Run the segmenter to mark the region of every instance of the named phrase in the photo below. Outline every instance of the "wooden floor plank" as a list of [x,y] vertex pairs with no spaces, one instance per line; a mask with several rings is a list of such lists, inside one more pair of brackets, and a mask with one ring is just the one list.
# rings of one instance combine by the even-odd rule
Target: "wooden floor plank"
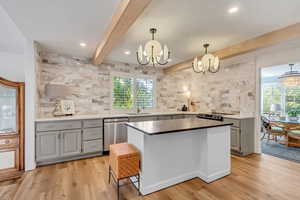
[[[134,186],[127,186],[121,187],[121,199],[132,200],[241,200],[256,200],[260,199],[265,200],[296,200],[300,199],[300,164],[267,155],[260,155],[254,154],[246,157],[242,157],[232,156],[232,173],[226,177],[209,184],[207,184],[200,179],[196,178],[151,194],[144,196],[138,196]],[[108,156],[68,162],[41,167],[25,173],[21,179],[12,181],[8,181],[0,183],[0,199],[3,200],[100,200],[113,200],[117,198],[115,185],[108,183]]]

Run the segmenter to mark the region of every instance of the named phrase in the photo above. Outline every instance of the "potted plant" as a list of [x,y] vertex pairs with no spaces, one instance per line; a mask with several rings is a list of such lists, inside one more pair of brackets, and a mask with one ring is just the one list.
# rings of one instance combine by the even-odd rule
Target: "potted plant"
[[298,115],[300,112],[299,110],[294,110],[296,109],[289,111],[288,113],[288,117],[290,121],[298,121],[299,119]]

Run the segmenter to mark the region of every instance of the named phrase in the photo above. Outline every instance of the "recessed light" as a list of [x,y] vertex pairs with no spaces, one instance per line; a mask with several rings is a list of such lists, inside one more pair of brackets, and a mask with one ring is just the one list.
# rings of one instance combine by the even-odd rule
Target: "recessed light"
[[228,13],[232,14],[237,12],[239,9],[238,7],[232,7],[228,9]]
[[132,53],[128,50],[127,50],[123,52],[125,53],[123,54],[129,55]]
[[82,47],[86,47],[87,44],[83,42],[81,42],[80,45]]

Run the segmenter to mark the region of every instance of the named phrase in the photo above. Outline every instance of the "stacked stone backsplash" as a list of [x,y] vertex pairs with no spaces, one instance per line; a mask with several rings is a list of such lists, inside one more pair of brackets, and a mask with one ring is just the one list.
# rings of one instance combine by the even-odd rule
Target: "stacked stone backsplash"
[[176,111],[179,106],[185,102],[185,97],[181,98],[179,89],[177,86],[182,78],[174,76],[165,77],[161,70],[154,69],[150,67],[141,67],[141,66],[115,62],[111,63],[103,64],[99,66],[92,65],[89,60],[78,60],[73,58],[52,53],[48,53],[42,52],[39,61],[39,72],[37,75],[39,86],[38,85],[39,109],[38,117],[51,117],[57,99],[47,97],[45,93],[45,86],[48,84],[59,84],[67,86],[73,94],[63,99],[74,100],[76,113],[82,115],[88,114],[111,113],[115,112],[111,108],[111,74],[123,72],[121,73],[148,75],[156,78],[157,82],[156,83],[156,109],[153,111]]
[[247,62],[235,64],[225,64],[221,65],[220,71],[216,73],[198,74],[193,73],[191,82],[192,82],[191,86],[192,100],[196,103],[197,109],[203,112],[209,112],[214,111],[228,113],[233,113],[245,115],[254,115],[255,111],[256,101],[255,95],[256,87],[256,67],[254,61],[247,61]]
[[196,105],[197,111],[202,112],[209,112],[214,111],[247,114],[254,114],[255,110],[255,61],[248,61],[244,63],[222,65],[221,69],[218,73],[196,74],[191,70],[187,70],[169,74],[165,74],[160,70],[149,67],[142,67],[137,65],[115,62],[103,64],[99,66],[92,65],[89,60],[78,60],[73,58],[52,53],[41,52],[38,61],[37,75],[38,91],[38,117],[51,117],[55,105],[56,99],[48,98],[45,93],[45,86],[48,84],[61,84],[67,86],[71,91],[72,95],[65,97],[64,99],[74,100],[76,113],[82,115],[86,114],[115,113],[111,108],[111,74],[123,72],[122,73],[146,75],[153,76],[156,80],[156,108],[152,111],[175,111],[182,107],[183,104],[187,104],[187,98],[185,89],[191,91],[191,99]]
[[[184,88],[191,92],[191,101],[195,103],[196,110],[203,113],[215,111],[217,112],[230,113],[245,115],[254,115],[255,111],[256,101],[255,93],[256,87],[256,70],[255,61],[253,60],[235,64],[227,64],[223,62],[221,65],[220,71],[216,73],[199,74],[192,71],[194,70],[188,70],[176,72],[169,75],[164,75],[163,85],[161,93],[165,102],[176,105],[186,102],[181,100],[187,98],[184,95]],[[169,92],[163,93],[164,91],[168,91],[171,88],[176,88],[177,93],[170,94]]]

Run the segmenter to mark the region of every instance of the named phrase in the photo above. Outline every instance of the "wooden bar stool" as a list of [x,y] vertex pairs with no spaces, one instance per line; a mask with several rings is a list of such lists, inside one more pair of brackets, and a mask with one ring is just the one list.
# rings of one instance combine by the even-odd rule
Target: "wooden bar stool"
[[[140,177],[139,173],[140,161],[140,155],[138,151],[132,144],[124,143],[118,143],[120,144],[116,144],[110,145],[109,167],[109,185],[110,183],[111,177],[112,175],[114,181],[117,185],[117,190],[118,200],[119,198],[119,187],[120,187],[125,185],[119,185],[120,180],[127,178],[129,178],[130,182],[133,184],[137,183],[138,185],[137,189],[140,196]],[[136,177],[134,181],[133,182],[132,177]]]

